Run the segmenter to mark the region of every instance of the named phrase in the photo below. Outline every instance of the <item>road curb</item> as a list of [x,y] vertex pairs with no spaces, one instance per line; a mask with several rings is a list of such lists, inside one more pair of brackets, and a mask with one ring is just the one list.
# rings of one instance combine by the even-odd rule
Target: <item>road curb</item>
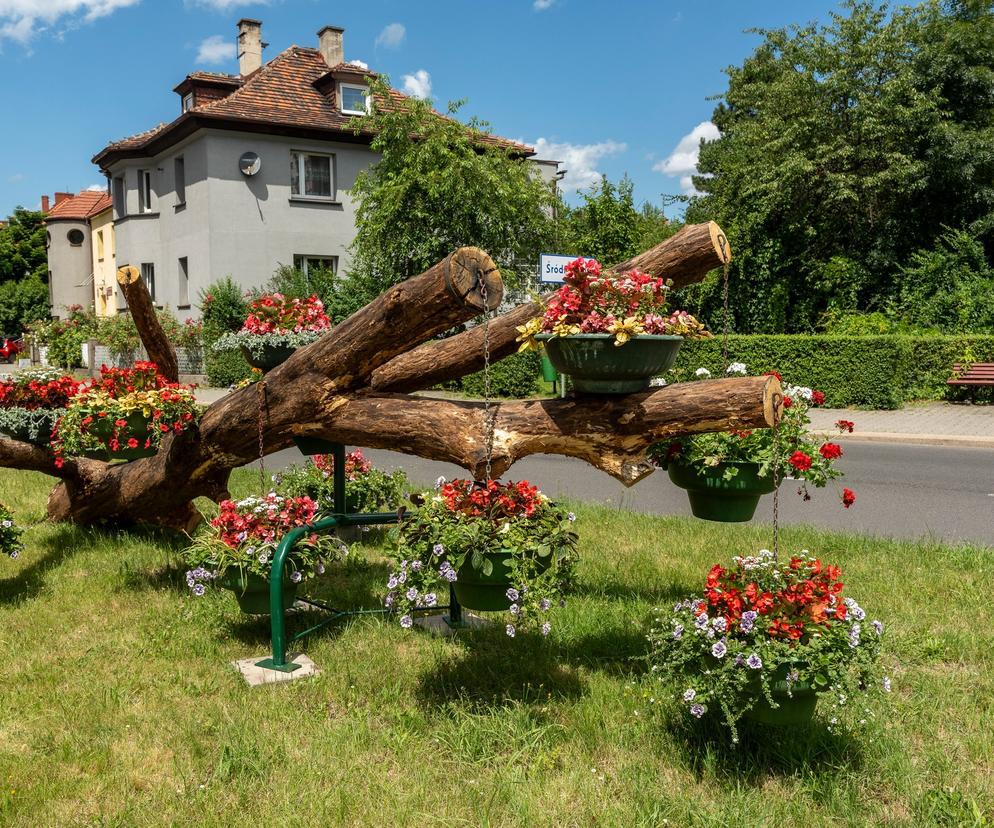
[[953,435],[919,434],[892,432],[861,432],[852,434],[834,435],[830,438],[837,442],[887,442],[920,445],[927,445],[994,449],[994,437],[985,437],[970,435]]

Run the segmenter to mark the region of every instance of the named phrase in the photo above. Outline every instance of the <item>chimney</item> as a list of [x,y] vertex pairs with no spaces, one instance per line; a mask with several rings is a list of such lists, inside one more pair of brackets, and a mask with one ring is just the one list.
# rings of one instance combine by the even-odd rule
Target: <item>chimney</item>
[[328,25],[318,31],[319,49],[327,65],[333,67],[345,61],[343,43],[344,28]]
[[246,77],[262,67],[262,50],[264,46],[261,39],[261,33],[262,21],[244,18],[238,22],[238,46],[239,72],[242,77]]
[[55,201],[54,203],[57,207],[60,203],[73,197],[73,193],[63,192],[55,192],[54,197]]
[[50,209],[50,201],[48,195],[41,195],[41,209],[43,213],[48,213]]

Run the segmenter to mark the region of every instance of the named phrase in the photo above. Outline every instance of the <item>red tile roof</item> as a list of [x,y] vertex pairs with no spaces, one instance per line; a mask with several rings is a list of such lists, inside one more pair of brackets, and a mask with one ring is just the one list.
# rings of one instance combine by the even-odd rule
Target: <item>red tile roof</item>
[[103,191],[85,191],[65,199],[52,207],[46,215],[46,221],[61,219],[86,220],[110,207],[112,203],[110,195]]
[[[368,142],[370,135],[356,136],[352,123],[353,117],[338,110],[336,97],[323,94],[314,84],[333,73],[350,73],[374,77],[375,73],[353,64],[342,63],[330,69],[317,49],[292,46],[246,78],[202,72],[193,73],[189,79],[239,81],[240,85],[224,98],[201,102],[169,124],[161,124],[148,131],[110,144],[94,157],[93,161],[105,168],[118,157],[156,154],[200,127],[221,126],[236,128],[242,125],[253,130],[280,134],[297,131],[312,133],[335,133],[340,139]],[[524,155],[534,155],[534,148],[518,142],[489,135],[480,137],[483,142],[508,148]],[[391,90],[392,99],[399,101],[407,97],[395,90]]]

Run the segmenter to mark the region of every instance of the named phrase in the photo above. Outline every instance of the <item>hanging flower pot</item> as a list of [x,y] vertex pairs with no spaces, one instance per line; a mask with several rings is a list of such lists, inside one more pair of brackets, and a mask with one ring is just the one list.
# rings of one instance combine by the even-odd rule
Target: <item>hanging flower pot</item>
[[97,417],[88,427],[88,433],[102,445],[98,447],[84,449],[84,455],[92,459],[111,460],[132,460],[156,455],[159,446],[151,441],[149,428],[151,418],[136,410],[122,419],[111,416]]
[[48,445],[56,422],[83,385],[58,369],[43,368],[19,372],[9,379],[0,382],[0,432],[12,439],[39,445]]
[[332,322],[325,312],[323,303],[316,295],[306,299],[290,298],[278,293],[261,296],[250,304],[250,311],[241,329],[223,336],[213,346],[215,351],[240,350],[246,360],[252,367],[264,372],[271,370],[286,361],[297,349],[313,342],[332,327]]
[[[496,552],[488,551],[483,554],[483,558],[489,565],[489,573],[483,565],[479,568],[474,567],[470,555],[458,569],[453,586],[458,602],[465,608],[480,611],[499,611],[506,612],[515,601],[507,593],[515,585],[511,565],[512,554],[508,552]],[[544,574],[550,566],[552,556],[540,557],[533,551],[534,571],[536,576]]]
[[771,472],[761,473],[761,464],[747,461],[727,461],[714,466],[706,466],[697,464],[685,465],[673,459],[668,465],[668,474],[673,483],[687,491],[693,516],[703,519],[721,522],[742,522],[750,520],[754,515],[761,497],[774,491],[774,480]]
[[[254,572],[230,568],[225,574],[216,580],[217,585],[233,592],[240,609],[244,614],[261,615],[269,615],[271,610],[270,584],[268,579]],[[287,576],[283,581],[281,595],[281,610],[285,611],[291,607],[296,599],[297,584]]]
[[683,336],[639,334],[618,347],[614,334],[594,333],[557,336],[550,334],[537,334],[534,339],[543,342],[550,362],[558,372],[569,375],[576,390],[583,393],[616,394],[635,393],[647,389],[652,378],[667,371],[672,365],[683,341]]
[[796,668],[790,665],[782,665],[774,671],[769,683],[770,694],[777,706],[772,707],[759,686],[759,681],[753,682],[756,699],[752,707],[745,712],[744,718],[764,724],[782,727],[804,725],[813,718],[817,704],[818,693],[809,683],[801,681],[790,682],[788,678]]

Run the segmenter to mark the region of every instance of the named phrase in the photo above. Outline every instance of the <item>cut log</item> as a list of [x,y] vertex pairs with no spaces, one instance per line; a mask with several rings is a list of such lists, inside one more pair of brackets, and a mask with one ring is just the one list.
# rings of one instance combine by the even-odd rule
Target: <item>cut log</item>
[[[476,325],[470,330],[446,339],[429,343],[398,357],[373,373],[371,387],[378,391],[412,391],[430,387],[481,370],[483,366],[483,325]],[[731,261],[731,250],[720,227],[714,222],[686,226],[673,236],[646,252],[612,267],[611,271],[619,273],[638,268],[652,275],[672,280],[674,289],[702,280],[711,270]],[[517,351],[517,327],[543,311],[539,302],[520,306],[492,320],[489,331],[491,360],[497,361]]]
[[160,373],[172,382],[177,382],[179,374],[176,352],[162,328],[157,317],[151,296],[138,268],[126,264],[117,270],[117,280],[125,297],[130,312],[150,360],[156,364]]

